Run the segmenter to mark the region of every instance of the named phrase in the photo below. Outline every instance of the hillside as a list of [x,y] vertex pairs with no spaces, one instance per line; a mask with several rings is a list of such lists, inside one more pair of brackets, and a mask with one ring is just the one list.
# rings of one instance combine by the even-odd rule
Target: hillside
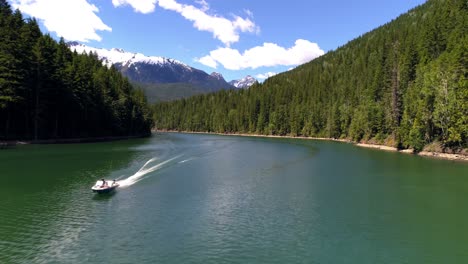
[[182,62],[170,58],[155,56],[149,56],[139,53],[129,52],[118,48],[107,49],[90,47],[77,42],[67,43],[71,50],[79,53],[96,54],[108,67],[113,66],[118,70],[133,83],[143,88],[150,102],[167,101],[191,96],[197,94],[207,93],[235,87],[226,82],[221,74],[217,73],[208,74],[203,71],[190,66]]
[[164,102],[171,101],[179,99],[187,98],[196,95],[205,94],[209,92],[202,87],[188,83],[167,83],[159,84],[143,83],[133,82],[134,86],[139,88],[143,90],[147,98],[149,103]]
[[35,19],[24,19],[19,11],[13,12],[6,0],[0,0],[0,71],[0,140],[33,140],[98,137],[119,137],[149,135],[152,124],[151,116],[143,91],[134,89],[127,79],[122,76],[115,68],[108,68],[94,55],[83,55],[71,52],[63,39],[58,43],[49,36],[42,34]]
[[168,103],[162,103],[155,106],[155,122],[158,129],[243,133],[340,138],[344,138],[359,142],[368,142],[403,148],[413,148],[418,152],[429,144],[436,148],[458,150],[468,148],[468,89],[467,85],[468,15],[468,3],[463,0],[429,0],[424,4],[411,10],[392,21],[351,41],[345,45],[291,71],[273,77],[246,90],[221,92]]

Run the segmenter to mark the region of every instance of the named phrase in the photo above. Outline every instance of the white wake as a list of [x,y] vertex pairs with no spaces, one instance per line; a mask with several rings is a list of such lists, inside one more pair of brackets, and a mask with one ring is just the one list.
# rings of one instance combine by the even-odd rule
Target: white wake
[[[178,158],[182,156],[183,155],[179,155],[174,157],[156,164],[155,165],[151,164],[154,163],[159,158],[153,158],[149,160],[134,174],[125,179],[117,181],[120,185],[120,187],[127,187],[132,185],[143,179],[144,177],[150,173],[155,171],[161,168],[165,165]],[[150,165],[152,166],[147,166]]]

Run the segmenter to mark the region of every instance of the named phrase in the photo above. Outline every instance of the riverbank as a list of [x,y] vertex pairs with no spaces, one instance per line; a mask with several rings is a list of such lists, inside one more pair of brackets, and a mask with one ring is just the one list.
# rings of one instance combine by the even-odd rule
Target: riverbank
[[450,160],[459,161],[463,161],[468,162],[468,155],[438,152],[428,151],[422,151],[418,153],[414,153],[414,150],[410,149],[400,149],[393,147],[383,145],[363,143],[360,143],[345,139],[325,138],[315,137],[293,136],[264,135],[258,134],[234,133],[224,133],[204,132],[182,131],[158,130],[153,132],[164,133],[178,133],[201,134],[209,134],[229,136],[257,137],[268,138],[285,138],[296,139],[313,140],[334,141],[346,143],[353,144],[359,147],[376,149],[386,151],[396,152],[427,157]]
[[383,145],[369,144],[359,143],[355,143],[355,145],[360,147],[377,149],[381,150],[397,152],[408,154],[412,154],[421,156],[437,158],[442,159],[453,160],[468,161],[468,155],[453,153],[449,153],[430,151],[422,151],[418,153],[414,153],[414,149],[398,149],[394,147],[385,146]]
[[58,139],[36,140],[0,140],[0,149],[3,148],[11,147],[19,145],[38,144],[67,144],[86,143],[105,142],[131,139],[142,138],[150,136],[151,134],[146,135],[126,136],[95,137],[87,138],[68,138]]

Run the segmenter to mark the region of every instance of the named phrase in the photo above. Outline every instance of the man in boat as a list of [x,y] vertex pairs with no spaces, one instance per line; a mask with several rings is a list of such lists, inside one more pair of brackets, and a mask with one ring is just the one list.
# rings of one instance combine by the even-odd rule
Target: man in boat
[[102,183],[101,188],[106,187],[107,187],[107,181],[106,183],[105,179],[101,179]]

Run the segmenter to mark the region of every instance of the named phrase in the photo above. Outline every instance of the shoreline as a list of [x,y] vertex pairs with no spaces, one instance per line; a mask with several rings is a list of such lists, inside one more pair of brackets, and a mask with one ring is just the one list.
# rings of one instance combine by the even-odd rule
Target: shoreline
[[383,145],[363,143],[360,143],[344,139],[324,138],[319,137],[289,136],[267,135],[256,134],[236,133],[225,133],[205,132],[183,131],[160,130],[156,130],[153,132],[162,133],[176,133],[199,134],[217,135],[228,136],[257,137],[268,138],[277,138],[296,139],[313,140],[330,141],[346,143],[352,144],[359,147],[401,153],[408,154],[425,157],[449,160],[456,161],[461,161],[468,162],[468,155],[437,152],[433,152],[423,151],[416,153],[411,149],[397,149],[396,147],[392,147]]
[[68,144],[89,143],[106,142],[123,140],[140,138],[144,138],[150,136],[151,134],[147,135],[123,136],[113,136],[101,137],[79,138],[68,138],[54,139],[32,140],[0,140],[0,149],[4,148],[13,147],[19,145],[42,144]]

